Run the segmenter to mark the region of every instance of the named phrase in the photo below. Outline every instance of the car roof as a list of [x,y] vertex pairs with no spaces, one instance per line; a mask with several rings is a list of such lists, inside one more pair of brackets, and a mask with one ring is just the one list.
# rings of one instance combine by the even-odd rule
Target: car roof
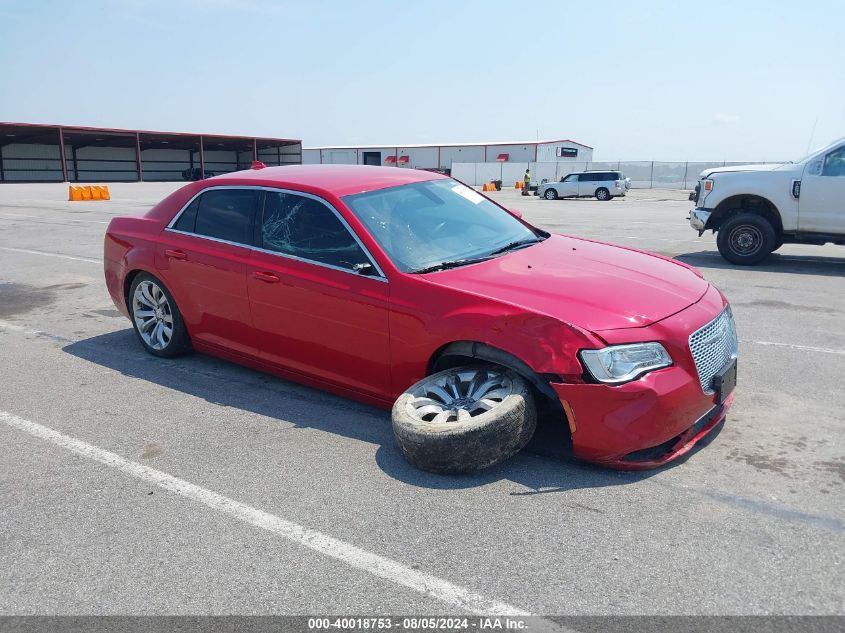
[[224,174],[202,181],[209,186],[220,185],[245,185],[279,187],[300,187],[332,193],[337,197],[418,182],[448,178],[438,173],[407,168],[357,165],[289,165],[291,166],[267,167]]

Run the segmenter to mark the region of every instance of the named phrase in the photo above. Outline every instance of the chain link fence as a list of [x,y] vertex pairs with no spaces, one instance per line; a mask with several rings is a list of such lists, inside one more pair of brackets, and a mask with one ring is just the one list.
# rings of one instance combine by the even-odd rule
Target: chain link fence
[[557,181],[571,173],[593,170],[620,171],[631,180],[632,188],[693,189],[702,170],[718,167],[751,164],[746,162],[677,162],[643,161],[579,162],[542,162],[520,163],[514,162],[484,163],[453,163],[451,172],[452,176],[469,185],[478,186],[494,180],[501,180],[504,186],[512,187],[516,181],[522,180],[526,168],[530,169],[532,182],[538,183],[544,180]]

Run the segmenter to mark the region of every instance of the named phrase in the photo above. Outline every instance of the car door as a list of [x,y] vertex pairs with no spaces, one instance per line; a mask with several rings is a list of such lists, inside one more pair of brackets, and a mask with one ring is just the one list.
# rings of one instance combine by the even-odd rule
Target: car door
[[275,190],[266,192],[260,221],[256,223],[255,250],[248,266],[247,284],[257,346],[263,360],[296,372],[378,397],[386,397],[390,392],[390,367],[388,323],[389,285],[378,267],[338,212],[321,198],[301,192]]
[[559,197],[573,197],[578,195],[578,174],[571,174],[563,178],[560,182],[556,184],[556,187]]
[[578,196],[594,196],[597,186],[598,186],[596,180],[599,176],[594,173],[584,173],[579,175],[578,184]]
[[156,255],[158,269],[174,297],[194,342],[213,345],[243,354],[252,353],[250,345],[252,324],[246,286],[246,267],[250,258],[254,218],[262,193],[258,188],[218,187],[206,189],[195,197],[174,219],[161,235]]
[[818,158],[809,161],[805,167],[800,187],[799,206],[799,230],[811,232],[836,233],[845,233],[845,144]]

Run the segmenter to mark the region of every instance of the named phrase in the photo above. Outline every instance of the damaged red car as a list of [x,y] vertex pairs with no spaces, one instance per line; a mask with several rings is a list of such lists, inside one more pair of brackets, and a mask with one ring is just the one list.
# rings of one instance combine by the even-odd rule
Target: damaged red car
[[315,165],[252,169],[187,184],[141,216],[113,218],[107,230],[104,251],[106,285],[116,306],[130,319],[141,344],[150,354],[173,358],[194,349],[391,410],[398,447],[413,465],[435,472],[470,472],[504,460],[522,448],[533,436],[539,409],[568,432],[575,457],[613,467],[633,469],[657,467],[681,456],[725,419],[736,382],[737,340],[731,310],[725,296],[692,268],[680,262],[628,248],[543,231],[461,183],[436,173],[391,167]]

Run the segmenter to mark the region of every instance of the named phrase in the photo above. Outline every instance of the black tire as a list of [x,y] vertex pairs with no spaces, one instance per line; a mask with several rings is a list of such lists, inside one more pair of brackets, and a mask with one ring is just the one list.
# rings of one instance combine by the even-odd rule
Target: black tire
[[[412,465],[429,472],[448,474],[469,473],[498,464],[514,455],[529,442],[536,428],[537,414],[534,399],[527,382],[514,372],[495,366],[473,366],[455,368],[435,373],[412,386],[399,397],[393,406],[392,417],[394,435],[403,455]],[[441,379],[446,380],[463,372],[465,376],[472,372],[492,372],[508,382],[507,395],[490,409],[464,420],[452,420],[443,422],[425,421],[415,414],[416,409],[412,404],[416,398],[432,396],[426,389]]]
[[557,191],[553,187],[549,187],[544,193],[543,197],[547,200],[556,200],[558,197]]
[[784,240],[782,236],[777,236],[775,242],[774,249],[773,247],[772,252],[776,251],[782,247],[784,243]]
[[777,241],[777,237],[774,229],[770,222],[762,216],[751,213],[739,213],[728,218],[719,228],[717,236],[717,244],[719,252],[727,261],[739,265],[755,265],[764,260],[774,249]]
[[611,199],[610,193],[608,189],[601,187],[596,190],[595,195],[596,199],[600,201],[607,201]]
[[[158,357],[173,358],[185,354],[191,350],[190,338],[178,307],[172,295],[163,283],[156,277],[148,273],[140,273],[133,278],[127,299],[127,303],[133,328],[139,341],[147,352]],[[172,331],[163,347],[155,347],[156,342],[150,343],[142,332],[139,320],[144,321],[140,316],[136,316],[136,310],[139,311],[145,307],[135,299],[136,292],[141,284],[151,284],[160,290],[166,300],[162,302],[159,308],[163,319],[155,319],[163,321],[169,317],[172,321]],[[155,330],[155,323],[151,329]]]

